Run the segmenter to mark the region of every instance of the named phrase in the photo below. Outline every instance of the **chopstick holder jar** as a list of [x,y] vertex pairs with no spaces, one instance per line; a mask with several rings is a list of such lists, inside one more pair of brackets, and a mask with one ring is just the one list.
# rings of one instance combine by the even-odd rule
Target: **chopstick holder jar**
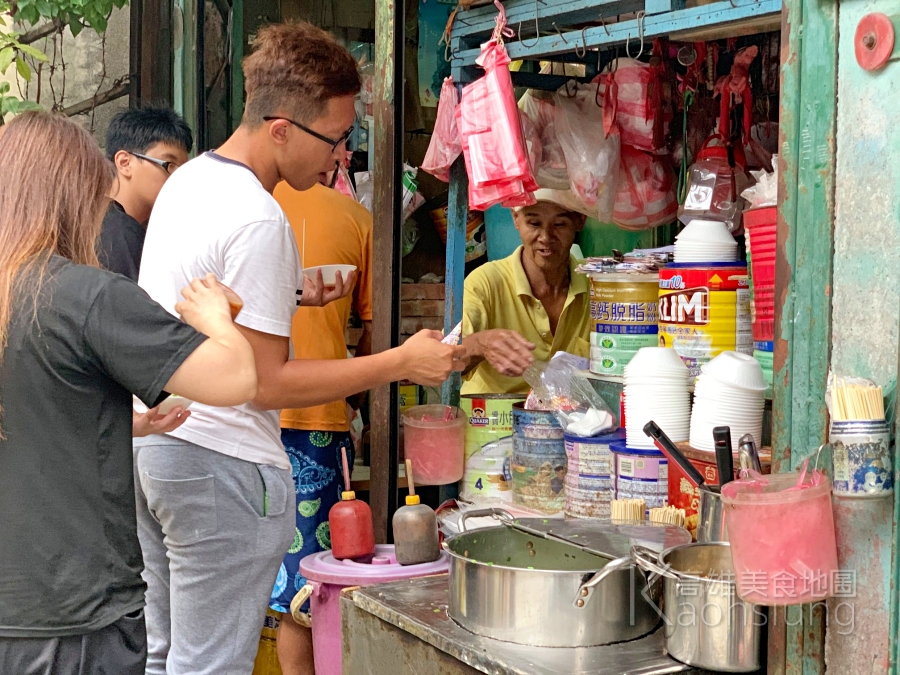
[[833,468],[833,492],[835,496],[843,498],[878,498],[893,495],[893,466],[890,448],[890,425],[884,420],[852,420],[850,421],[832,421],[829,434],[829,440],[832,446]]

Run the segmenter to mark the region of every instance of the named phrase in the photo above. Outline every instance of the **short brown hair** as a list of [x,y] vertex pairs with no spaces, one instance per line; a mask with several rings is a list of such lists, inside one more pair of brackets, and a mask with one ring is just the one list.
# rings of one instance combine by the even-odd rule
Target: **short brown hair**
[[266,26],[260,30],[253,44],[253,52],[242,61],[247,99],[242,122],[252,128],[262,123],[263,117],[282,112],[301,122],[311,122],[322,116],[330,99],[339,97],[356,95],[362,86],[357,64],[347,49],[340,45],[331,34],[307,22],[292,22]]

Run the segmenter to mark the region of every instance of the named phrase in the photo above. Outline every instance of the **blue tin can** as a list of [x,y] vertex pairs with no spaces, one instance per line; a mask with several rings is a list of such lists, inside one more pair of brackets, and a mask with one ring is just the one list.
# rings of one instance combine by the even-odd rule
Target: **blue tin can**
[[511,464],[513,503],[547,514],[556,514],[565,508],[565,487],[567,464],[563,430],[552,411],[526,410],[523,403],[515,403],[513,407],[513,446]]
[[890,496],[893,492],[893,465],[890,449],[890,428],[888,422],[881,420],[832,422],[829,437],[833,453],[833,493],[838,497],[875,498]]

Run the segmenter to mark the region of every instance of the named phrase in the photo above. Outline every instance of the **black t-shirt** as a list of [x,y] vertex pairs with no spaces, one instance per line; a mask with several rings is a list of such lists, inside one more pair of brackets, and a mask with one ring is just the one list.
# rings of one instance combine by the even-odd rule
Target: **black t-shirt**
[[103,219],[101,235],[98,241],[97,253],[101,263],[105,269],[125,276],[137,282],[146,232],[143,226],[135,219],[126,213],[123,207],[117,201],[112,201]]
[[164,310],[130,279],[53,256],[44,275],[35,315],[34,302],[15,302],[8,343],[0,363],[0,430],[5,437],[0,441],[0,637],[46,637],[92,632],[143,606],[142,557],[137,537],[132,456],[132,393],[151,406],[165,398],[164,384],[206,337]]

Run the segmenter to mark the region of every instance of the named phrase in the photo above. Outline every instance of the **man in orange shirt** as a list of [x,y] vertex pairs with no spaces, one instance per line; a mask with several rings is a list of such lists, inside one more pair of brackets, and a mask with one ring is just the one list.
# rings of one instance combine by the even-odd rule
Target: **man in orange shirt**
[[[292,599],[306,583],[299,570],[299,562],[304,556],[331,548],[328,515],[331,506],[339,500],[342,489],[341,448],[345,447],[352,467],[353,447],[349,432],[346,401],[342,400],[315,407],[281,411],[282,440],[291,463],[297,498],[296,528],[294,541],[279,571],[270,602],[271,609],[284,613],[277,634],[277,651],[283,675],[314,675],[311,631],[292,619],[290,609]],[[286,215],[302,250],[301,259],[305,268],[328,264],[349,264],[357,267],[357,281],[351,293],[323,307],[299,307],[293,319],[292,340],[295,359],[347,359],[345,331],[352,308],[363,322],[363,333],[356,350],[357,357],[371,354],[372,289],[371,272],[372,244],[372,216],[365,208],[352,199],[330,188],[319,185],[300,193],[282,182],[273,193]],[[308,613],[308,602],[303,611]]]

